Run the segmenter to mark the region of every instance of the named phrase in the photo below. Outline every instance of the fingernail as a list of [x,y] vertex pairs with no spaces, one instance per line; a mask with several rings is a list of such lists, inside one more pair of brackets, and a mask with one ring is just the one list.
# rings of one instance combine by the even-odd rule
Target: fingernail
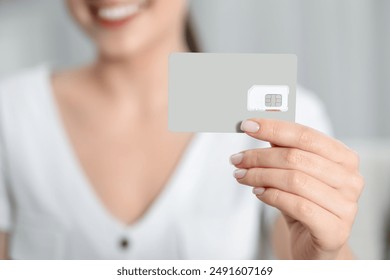
[[257,195],[261,195],[265,192],[265,188],[260,187],[258,188],[253,188],[253,191],[252,189],[253,194]]
[[245,131],[246,132],[253,133],[258,132],[260,128],[259,124],[255,122],[250,120],[245,120],[247,121],[242,122],[241,126],[241,130]]
[[239,154],[235,154],[230,157],[230,163],[233,165],[237,165],[241,163],[243,159],[244,156],[243,153],[237,153]]
[[236,179],[241,179],[246,176],[247,170],[245,169],[239,169],[235,170],[233,174]]

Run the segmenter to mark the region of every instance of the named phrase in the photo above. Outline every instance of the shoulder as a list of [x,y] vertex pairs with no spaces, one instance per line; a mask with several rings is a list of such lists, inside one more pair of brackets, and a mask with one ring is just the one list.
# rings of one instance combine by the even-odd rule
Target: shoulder
[[41,91],[46,85],[46,82],[49,75],[49,71],[48,67],[44,66],[39,66],[27,69],[26,69],[16,74],[0,79],[0,99],[2,104],[3,104],[15,101],[20,101],[26,97],[26,94],[30,95],[33,93]]
[[18,72],[14,74],[3,77],[0,80],[0,88],[14,88],[18,87],[19,88],[23,87],[24,83],[22,82],[36,82],[37,79],[50,72],[49,67],[45,65],[38,65],[38,66],[27,68]]
[[3,136],[3,140],[6,141],[5,137],[19,133],[26,127],[28,131],[33,124],[40,124],[46,108],[48,104],[48,92],[50,92],[50,86],[48,82],[49,75],[50,73],[48,68],[44,66],[39,66],[19,72],[18,74],[7,77],[0,80],[0,132]]
[[49,68],[45,66],[37,66],[37,67],[26,69],[14,75],[4,78],[0,82],[0,126],[3,129],[12,129],[12,127],[20,127],[20,125],[29,125],[35,117],[40,116],[43,114],[42,110],[47,106],[49,93],[51,90],[49,82],[50,72]]
[[326,111],[325,107],[320,98],[310,91],[304,88],[305,87],[298,86],[297,91],[296,119],[296,122],[302,124],[331,135],[333,133],[331,123]]

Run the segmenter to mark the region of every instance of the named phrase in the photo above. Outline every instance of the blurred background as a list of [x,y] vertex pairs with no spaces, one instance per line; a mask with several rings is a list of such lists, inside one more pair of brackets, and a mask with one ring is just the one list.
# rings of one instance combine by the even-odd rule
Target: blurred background
[[[344,141],[361,154],[362,172],[366,179],[366,189],[361,199],[360,210],[351,240],[352,245],[358,257],[364,259],[390,258],[390,202],[390,76],[390,0],[191,0],[191,10],[203,51],[212,52],[296,53],[298,57],[299,67],[298,81],[301,85],[316,93],[325,104],[333,124],[336,137]],[[0,0],[0,78],[16,72],[24,68],[44,63],[48,63],[56,68],[73,67],[90,61],[94,56],[94,48],[69,18],[63,0]]]

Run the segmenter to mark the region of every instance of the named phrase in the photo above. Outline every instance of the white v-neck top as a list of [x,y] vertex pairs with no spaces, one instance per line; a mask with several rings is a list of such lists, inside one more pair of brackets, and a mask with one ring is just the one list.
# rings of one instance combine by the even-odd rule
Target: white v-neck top
[[[10,234],[9,256],[14,259],[252,259],[259,255],[259,245],[261,211],[267,211],[251,192],[251,188],[239,185],[232,175],[233,167],[228,163],[229,156],[240,151],[267,145],[242,134],[197,134],[190,144],[171,178],[162,192],[143,216],[134,224],[127,226],[111,215],[98,198],[84,173],[68,139],[54,100],[50,80],[50,70],[46,67],[37,67],[0,83],[0,230]],[[321,104],[316,98],[303,90],[298,90],[297,121],[329,133],[329,124]]]

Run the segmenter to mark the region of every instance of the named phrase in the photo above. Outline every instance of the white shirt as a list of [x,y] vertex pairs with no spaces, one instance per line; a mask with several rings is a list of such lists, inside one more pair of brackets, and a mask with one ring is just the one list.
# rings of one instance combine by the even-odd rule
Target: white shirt
[[[0,83],[0,231],[10,233],[9,256],[14,259],[253,259],[258,255],[259,245],[261,203],[251,192],[251,188],[238,184],[232,175],[233,168],[228,161],[230,155],[248,149],[268,145],[242,134],[197,134],[187,149],[175,171],[162,192],[148,210],[136,223],[129,226],[124,224],[110,214],[100,201],[83,171],[71,146],[54,101],[50,80],[50,71],[45,67],[38,67]],[[310,126],[329,133],[329,125],[321,103],[313,96],[300,88],[297,98],[297,122]]]

